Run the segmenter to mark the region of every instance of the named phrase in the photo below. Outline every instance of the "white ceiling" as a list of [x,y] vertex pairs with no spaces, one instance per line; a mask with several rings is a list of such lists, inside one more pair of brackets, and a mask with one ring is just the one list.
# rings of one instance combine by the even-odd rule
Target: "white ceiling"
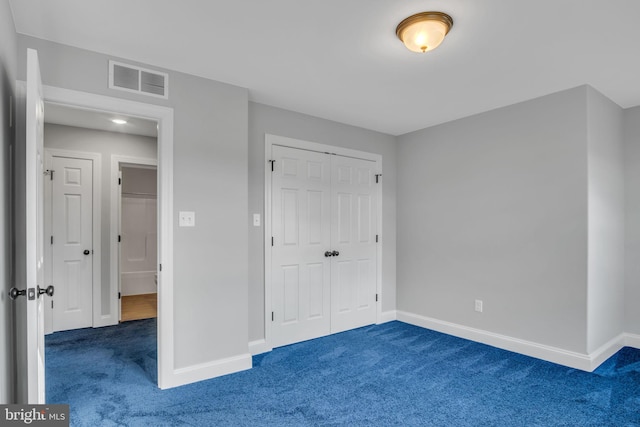
[[[105,131],[146,136],[153,137],[157,137],[157,122],[150,120],[127,116],[120,114],[116,114],[90,110],[78,109],[67,106],[49,103],[45,103],[45,122],[55,124],[101,130]],[[113,119],[122,119],[128,122],[125,124],[117,124],[112,122]]]
[[[624,108],[640,105],[640,24],[640,0],[321,0],[188,0],[174,1],[142,0],[11,0],[17,32],[248,88],[250,100],[396,135],[588,83]],[[438,50],[422,55],[407,51],[395,36],[395,25],[413,13],[431,10],[445,11],[455,19],[453,28]]]

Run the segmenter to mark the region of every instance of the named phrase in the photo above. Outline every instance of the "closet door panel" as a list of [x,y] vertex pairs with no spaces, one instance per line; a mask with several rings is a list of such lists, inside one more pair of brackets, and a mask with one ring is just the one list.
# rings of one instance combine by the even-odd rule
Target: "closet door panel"
[[272,154],[275,161],[272,184],[272,227],[273,239],[271,272],[272,294],[272,345],[276,347],[330,334],[330,259],[323,254],[330,249],[330,162],[327,154],[273,145]]
[[375,240],[376,230],[376,193],[375,183],[376,163],[369,161],[339,156],[332,156],[332,249],[340,254],[332,257],[331,298],[331,332],[334,333],[375,323],[376,317],[375,295],[376,291],[376,270],[377,248]]

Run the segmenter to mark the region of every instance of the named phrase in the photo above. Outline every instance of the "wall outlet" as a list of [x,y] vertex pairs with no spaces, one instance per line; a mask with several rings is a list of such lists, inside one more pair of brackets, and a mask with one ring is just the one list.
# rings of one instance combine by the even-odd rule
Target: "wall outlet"
[[475,311],[478,312],[483,312],[483,301],[481,300],[475,300]]
[[181,211],[179,213],[179,226],[182,227],[195,227],[195,212]]
[[258,227],[260,226],[260,214],[258,213],[254,213],[253,216],[253,226]]

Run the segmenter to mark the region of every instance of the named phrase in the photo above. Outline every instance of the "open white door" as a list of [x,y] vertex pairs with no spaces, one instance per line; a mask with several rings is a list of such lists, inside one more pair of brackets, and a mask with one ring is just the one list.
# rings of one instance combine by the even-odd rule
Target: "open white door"
[[20,225],[24,227],[24,243],[16,257],[23,258],[19,268],[24,268],[24,272],[18,275],[21,279],[18,285],[19,289],[13,288],[10,293],[11,298],[15,300],[16,308],[16,321],[19,399],[28,401],[20,403],[45,404],[44,363],[44,337],[43,292],[53,293],[53,286],[46,290],[39,287],[43,282],[44,205],[43,192],[44,153],[43,144],[44,108],[38,59],[36,50],[28,49],[27,60],[26,109],[24,118],[25,130],[24,163],[16,165],[17,173],[24,173],[25,201],[16,212],[23,215]]

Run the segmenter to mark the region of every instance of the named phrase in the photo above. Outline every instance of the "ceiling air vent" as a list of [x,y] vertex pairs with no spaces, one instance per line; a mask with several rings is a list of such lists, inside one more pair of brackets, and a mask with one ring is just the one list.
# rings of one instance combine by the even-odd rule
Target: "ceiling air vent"
[[168,74],[138,67],[113,61],[109,61],[109,88],[114,89],[143,94],[168,99]]

